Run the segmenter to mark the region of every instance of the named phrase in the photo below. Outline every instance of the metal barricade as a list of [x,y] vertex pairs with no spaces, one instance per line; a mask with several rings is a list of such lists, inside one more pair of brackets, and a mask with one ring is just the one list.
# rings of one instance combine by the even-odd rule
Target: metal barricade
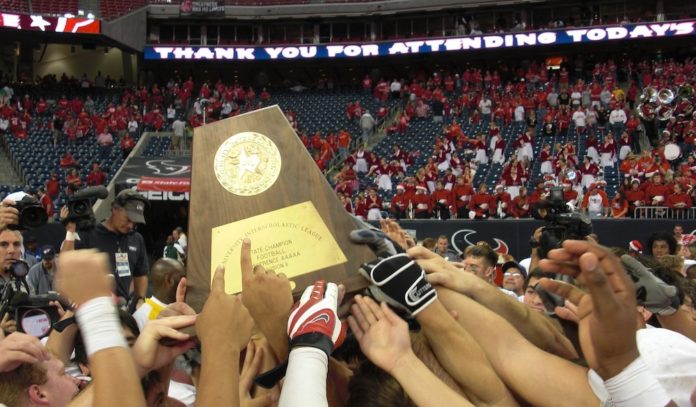
[[689,220],[696,219],[696,208],[671,208],[664,206],[643,206],[634,208],[634,219],[684,219]]

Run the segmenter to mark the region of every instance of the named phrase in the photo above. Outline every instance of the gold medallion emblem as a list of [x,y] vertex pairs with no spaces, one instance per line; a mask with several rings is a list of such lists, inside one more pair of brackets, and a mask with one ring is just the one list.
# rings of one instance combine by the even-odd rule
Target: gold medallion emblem
[[234,135],[221,144],[215,156],[214,163],[214,169],[217,180],[224,188],[235,195],[246,196],[254,196],[270,188],[277,179],[281,168],[281,155],[274,142],[262,134],[254,132],[243,132]]

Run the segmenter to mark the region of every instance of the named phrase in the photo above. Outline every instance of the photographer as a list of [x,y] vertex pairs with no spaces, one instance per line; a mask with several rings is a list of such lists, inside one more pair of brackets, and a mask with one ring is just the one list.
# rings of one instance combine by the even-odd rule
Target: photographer
[[27,283],[28,283],[31,295],[35,295],[46,294],[50,291],[54,291],[53,288],[54,277],[57,271],[55,256],[55,251],[53,247],[47,245],[42,248],[41,253],[41,261],[30,268],[27,277]]
[[[125,299],[130,298],[132,283],[135,295],[141,299],[145,297],[148,285],[148,273],[149,267],[144,239],[134,228],[137,223],[145,224],[144,212],[147,200],[135,191],[131,190],[124,190],[117,195],[112,205],[110,217],[93,228],[78,231],[75,222],[68,221],[66,225],[66,237],[62,247],[62,251],[67,251],[75,249],[92,248],[108,254],[110,259],[111,270],[116,282],[115,291],[116,295]],[[65,206],[61,211],[61,219],[65,220],[68,216],[68,210]]]
[[[15,280],[11,272],[12,266],[20,260],[22,249],[22,243],[21,234],[17,231],[6,229],[0,232],[0,291],[5,291],[5,286],[13,284]],[[4,315],[0,315],[0,335],[5,335],[16,331],[16,324],[9,314]]]

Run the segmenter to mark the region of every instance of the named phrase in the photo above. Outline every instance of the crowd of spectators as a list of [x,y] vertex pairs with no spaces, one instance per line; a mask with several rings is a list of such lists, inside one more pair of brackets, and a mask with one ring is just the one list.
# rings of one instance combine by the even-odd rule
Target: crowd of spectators
[[[367,77],[363,87],[377,99],[398,98],[403,101],[403,109],[385,130],[399,135],[404,143],[410,137],[426,136],[407,132],[410,122],[430,120],[444,125],[434,139],[432,150],[407,151],[398,144],[393,146],[392,154],[380,157],[373,152],[359,148],[351,152],[335,179],[336,190],[350,212],[365,218],[379,219],[383,210],[398,218],[512,218],[529,217],[531,205],[546,197],[550,186],[564,187],[564,198],[575,208],[596,217],[633,217],[637,207],[662,207],[672,209],[673,216],[682,216],[694,203],[694,142],[696,138],[696,120],[693,116],[694,91],[674,102],[672,115],[664,120],[640,120],[637,109],[645,89],[678,91],[692,89],[696,74],[694,61],[688,58],[683,61],[665,60],[619,61],[609,60],[595,64],[590,70],[571,74],[564,65],[556,72],[550,72],[543,64],[535,63],[506,72],[467,68],[461,73],[439,71],[405,80],[394,80],[391,87],[385,80],[372,84]],[[472,184],[480,167],[487,169],[502,167],[491,185]],[[607,197],[608,181],[615,183],[616,196]],[[676,148],[678,155],[665,155],[665,148]],[[359,190],[363,179],[372,180],[365,190]],[[421,155],[426,156],[425,165],[415,165]],[[372,190],[377,193],[375,199],[365,194]],[[475,134],[464,130],[472,128],[479,129]]]

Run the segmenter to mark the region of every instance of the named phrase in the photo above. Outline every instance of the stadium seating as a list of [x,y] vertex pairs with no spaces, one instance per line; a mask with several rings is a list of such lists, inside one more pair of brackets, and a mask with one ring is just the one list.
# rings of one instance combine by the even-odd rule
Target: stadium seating
[[108,1],[101,1],[100,4],[99,15],[104,19],[108,20],[116,18],[142,7],[146,4],[145,0],[112,0]]
[[61,15],[61,16],[67,13],[77,15],[79,0],[31,0],[32,12],[36,14]]
[[[120,149],[116,145],[112,150],[110,155],[103,160],[99,160],[99,149],[94,136],[88,136],[82,140],[78,140],[74,146],[69,146],[64,143],[60,143],[54,148],[51,132],[51,115],[34,116],[28,132],[28,137],[25,141],[8,134],[3,136],[6,145],[13,160],[18,163],[27,181],[27,186],[37,188],[44,185],[52,171],[56,171],[61,181],[61,191],[67,186],[65,181],[64,172],[58,165],[61,158],[67,150],[72,151],[73,155],[78,162],[78,173],[84,181],[93,162],[100,162],[102,168],[107,174],[107,182],[115,175],[123,162]],[[65,94],[69,99],[78,96],[84,96],[86,92],[70,92],[48,91],[33,87],[23,86],[16,89],[19,94],[27,94],[34,98],[43,97],[47,99],[57,98]],[[119,92],[112,90],[105,90],[98,93],[90,93],[95,103],[95,110],[99,113],[103,112],[109,104],[119,102]],[[14,190],[17,186],[3,186],[7,190]],[[62,203],[58,200],[57,207]]]
[[7,12],[25,13],[29,13],[29,5],[27,0],[0,0],[0,10]]

